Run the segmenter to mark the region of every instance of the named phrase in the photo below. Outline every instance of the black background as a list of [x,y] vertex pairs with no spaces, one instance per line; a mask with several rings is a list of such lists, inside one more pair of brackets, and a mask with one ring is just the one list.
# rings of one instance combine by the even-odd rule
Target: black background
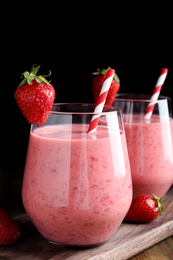
[[[95,5],[89,4],[62,3],[54,6],[47,2],[44,6],[39,5],[34,6],[29,3],[22,6],[4,5],[2,12],[4,13],[1,23],[1,88],[1,155],[0,164],[2,171],[1,184],[6,177],[7,192],[10,200],[21,187],[30,127],[26,120],[20,112],[14,99],[14,92],[21,80],[20,76],[25,70],[29,70],[33,64],[41,65],[40,74],[47,74],[48,70],[52,70],[51,82],[56,92],[55,102],[93,102],[91,88],[92,72],[98,68],[106,68],[110,66],[115,69],[121,81],[120,92],[143,93],[152,94],[156,82],[162,67],[167,67],[169,71],[166,81],[162,90],[162,95],[173,96],[173,47],[171,6],[165,5],[152,7],[148,4],[132,5],[132,3],[121,6],[117,3],[108,2],[103,5],[96,1]],[[12,190],[12,196],[9,195],[9,190]],[[4,199],[0,202],[4,205]]]

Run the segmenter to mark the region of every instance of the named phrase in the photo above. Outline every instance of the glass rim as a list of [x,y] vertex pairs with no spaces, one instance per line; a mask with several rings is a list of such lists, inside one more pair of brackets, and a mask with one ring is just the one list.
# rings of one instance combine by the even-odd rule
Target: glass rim
[[[101,112],[94,112],[94,108],[96,107],[96,104],[92,103],[70,103],[66,102],[68,103],[54,103],[51,112],[50,110],[50,114],[57,114],[62,115],[60,114],[69,115],[75,114],[78,115],[98,115],[103,116],[101,115],[106,115],[119,112],[121,113],[122,112],[121,108],[114,106],[105,106],[103,107],[109,111],[102,110],[104,111]],[[84,108],[85,107],[93,107],[93,111],[62,111],[52,110],[56,107],[62,107],[66,105],[67,106],[80,106]]]
[[[147,94],[131,93],[118,93],[115,98],[114,102],[118,101],[122,101],[137,102],[149,102],[147,103],[151,102],[151,96],[153,95]],[[160,95],[156,101],[156,103],[159,102],[163,102],[161,101],[167,100],[171,101],[171,98],[167,96],[161,95]],[[122,96],[121,98],[118,96]],[[124,97],[123,96],[126,96],[126,97],[122,98]]]

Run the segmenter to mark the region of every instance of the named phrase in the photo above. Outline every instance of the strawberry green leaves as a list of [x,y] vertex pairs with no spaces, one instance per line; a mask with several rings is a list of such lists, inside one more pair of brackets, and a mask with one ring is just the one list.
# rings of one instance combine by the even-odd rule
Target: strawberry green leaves
[[40,68],[40,66],[36,66],[36,68],[34,64],[31,69],[30,73],[27,71],[26,71],[23,73],[22,73],[21,77],[24,78],[20,84],[19,83],[19,87],[23,85],[27,82],[30,86],[31,85],[33,80],[35,79],[37,83],[43,83],[43,82],[49,85],[50,85],[49,81],[46,80],[46,77],[49,77],[51,75],[51,71],[50,70],[48,75],[40,75],[38,76],[36,75],[38,71]]
[[[100,70],[101,69],[97,68],[97,71],[92,73],[93,75],[97,75],[102,74],[100,75],[105,75],[107,72],[110,67],[108,67],[108,69],[104,69]],[[120,80],[117,74],[115,73],[114,72],[114,77],[113,77],[116,82],[119,83],[120,83]]]
[[153,194],[153,200],[157,201],[156,202],[157,207],[158,206],[159,210],[159,214],[160,216],[163,209],[162,205],[161,204],[161,203],[163,199],[158,197],[157,196]]

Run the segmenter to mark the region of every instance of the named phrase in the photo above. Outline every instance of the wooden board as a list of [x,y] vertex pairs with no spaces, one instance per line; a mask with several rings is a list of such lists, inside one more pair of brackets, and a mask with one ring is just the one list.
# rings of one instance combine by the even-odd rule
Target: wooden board
[[21,238],[14,244],[10,246],[0,246],[0,259],[31,260],[29,259],[46,260],[64,259],[73,260],[82,260],[86,259],[91,260],[97,260],[101,259],[112,260],[112,259],[121,260],[127,259],[131,257],[173,234],[173,187],[165,196],[163,202],[164,210],[162,216],[157,220],[151,223],[145,224],[133,224],[123,223],[119,228],[115,234],[108,242],[101,246],[94,248],[90,249],[80,250],[64,248],[58,248],[48,243],[38,232],[31,222],[26,214],[19,216],[15,218],[17,222],[20,227],[22,234]]

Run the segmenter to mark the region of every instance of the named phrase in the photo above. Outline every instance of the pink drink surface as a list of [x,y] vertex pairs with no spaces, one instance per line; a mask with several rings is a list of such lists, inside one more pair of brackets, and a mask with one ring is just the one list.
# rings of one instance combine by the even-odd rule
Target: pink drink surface
[[171,129],[173,129],[173,123],[172,119],[166,119],[166,117],[161,117],[153,115],[150,122],[145,121],[143,115],[133,115],[133,119],[130,119],[130,115],[124,115],[124,122],[127,144],[131,169],[133,188],[134,198],[141,193],[145,193],[149,195],[154,194],[161,197],[164,196],[171,186],[173,182],[173,163],[172,140]]
[[123,133],[118,135],[113,132],[108,131],[107,127],[98,127],[97,132],[97,136],[94,138],[86,133],[88,126],[73,125],[72,134],[70,134],[70,125],[58,126],[44,127],[36,129],[30,136],[23,183],[22,195],[25,208],[32,221],[43,236],[50,241],[62,244],[75,245],[92,245],[104,242],[110,238],[121,223],[127,212],[130,206],[132,198],[132,185],[127,152],[123,153],[126,149]]

